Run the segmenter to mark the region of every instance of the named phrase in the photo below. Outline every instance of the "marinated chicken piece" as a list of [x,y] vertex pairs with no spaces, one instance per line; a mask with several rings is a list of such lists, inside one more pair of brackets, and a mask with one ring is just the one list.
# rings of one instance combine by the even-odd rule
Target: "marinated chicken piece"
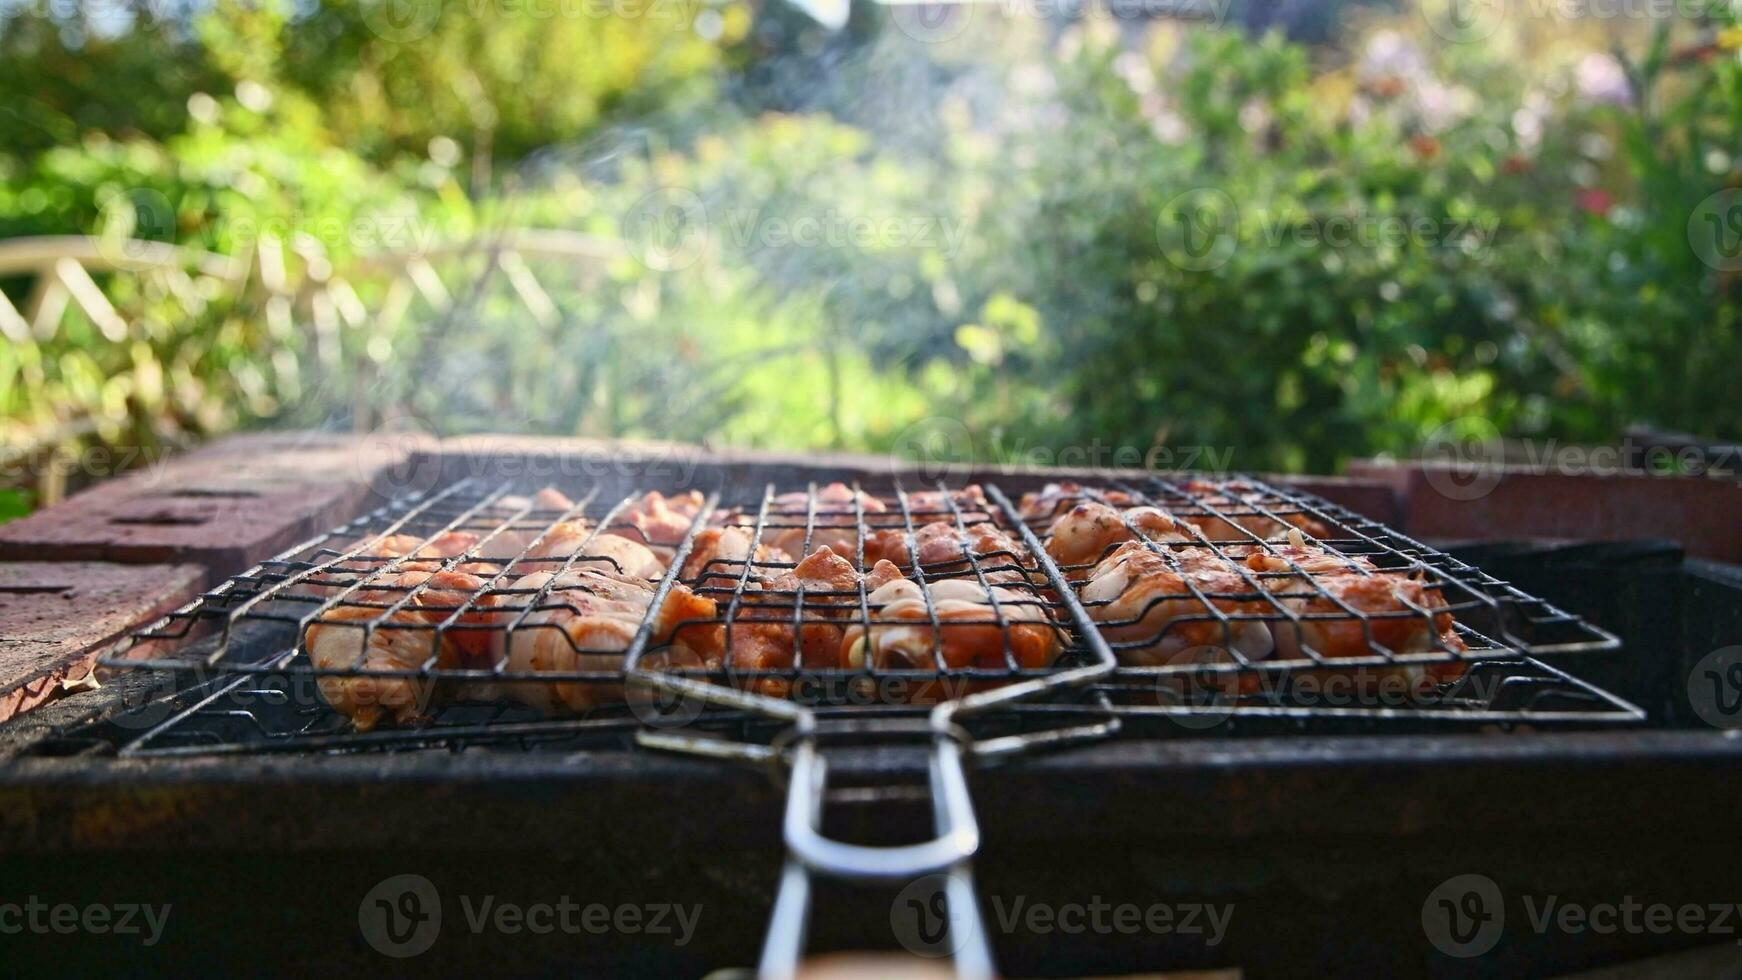
[[539,490],[531,497],[516,495],[503,496],[495,501],[495,510],[515,512],[527,510],[568,512],[574,510],[575,504],[569,497],[552,487],[547,486]]
[[[738,526],[709,527],[699,532],[680,574],[680,579],[699,588],[733,588],[743,575],[745,563],[752,558],[750,534]],[[793,560],[784,552],[766,545],[758,545],[755,549],[750,575],[757,576],[756,566],[771,563],[789,563]]]
[[[387,580],[402,573],[416,571],[439,572],[448,559],[463,555],[479,543],[478,536],[469,532],[448,531],[437,535],[426,542],[424,537],[408,534],[389,535],[377,540],[365,539],[363,550],[356,555],[338,560],[285,589],[283,597],[302,601],[325,600],[341,595],[353,585],[385,585]],[[495,565],[479,562],[466,562],[455,566],[454,571],[467,572],[488,578],[500,571]]]
[[656,491],[651,491],[620,513],[608,529],[608,533],[621,536],[657,548],[673,548],[682,542],[706,501],[700,491],[693,491],[669,498]]
[[479,543],[479,535],[466,531],[444,531],[425,542],[424,538],[408,534],[396,534],[387,536],[367,548],[362,554],[389,557],[411,557],[422,560],[445,559],[462,555]]
[[1140,534],[1149,540],[1169,544],[1190,544],[1198,540],[1189,529],[1164,511],[1151,507],[1139,507],[1121,511],[1102,503],[1089,501],[1077,505],[1056,520],[1046,543],[1046,552],[1065,569],[1068,578],[1076,582],[1088,577],[1090,565],[1100,560],[1115,545],[1134,540]]
[[[600,671],[619,675],[624,667],[624,656],[652,603],[654,592],[647,582],[603,568],[587,567],[561,573],[537,572],[517,580],[513,587],[522,603],[537,603],[515,626],[506,644],[506,671],[520,673]],[[716,611],[715,603],[678,584],[669,592],[655,619],[651,645],[643,665],[658,668],[700,666],[703,660],[691,644],[707,645]],[[621,683],[610,681],[571,680],[546,682],[510,681],[500,685],[501,693],[524,704],[549,712],[578,712],[602,704],[623,702],[624,692]],[[473,696],[488,696],[494,689],[474,687]]]
[[[1268,589],[1279,590],[1284,584],[1299,583],[1304,575],[1309,577],[1349,573],[1376,572],[1376,566],[1364,556],[1346,556],[1322,547],[1308,544],[1298,530],[1292,530],[1286,543],[1261,546],[1233,546],[1226,549],[1228,556],[1241,558],[1246,567],[1264,578]],[[1290,581],[1277,584],[1272,583],[1285,577]]]
[[[860,669],[868,665],[885,670],[1008,669],[1006,646],[1017,667],[1031,669],[1049,667],[1061,651],[1058,632],[1033,592],[994,585],[990,591],[976,582],[956,578],[929,584],[929,590],[902,577],[873,590],[867,600],[874,608],[870,623],[850,626],[842,641],[842,662],[848,669]],[[1002,682],[942,677],[918,682],[906,694],[908,700],[923,704],[996,686]]]
[[666,566],[647,546],[614,534],[596,533],[593,525],[583,519],[560,521],[544,529],[503,530],[481,548],[489,560],[507,562],[524,554],[524,559],[534,559],[523,570],[556,572],[563,560],[579,555],[572,567],[603,567],[642,579],[656,579],[664,575]]
[[[1414,577],[1396,572],[1382,572],[1366,557],[1344,555],[1306,542],[1298,530],[1292,530],[1290,542],[1253,548],[1243,562],[1287,610],[1304,617],[1298,630],[1291,621],[1279,618],[1271,624],[1279,656],[1288,659],[1303,659],[1302,645],[1326,658],[1379,655],[1378,645],[1397,653],[1420,653],[1438,649],[1462,650],[1450,613],[1433,611],[1445,607],[1443,596]],[[1371,615],[1371,644],[1360,620],[1350,610]]]
[[1313,576],[1309,583],[1297,577],[1266,581],[1266,587],[1281,592],[1280,602],[1302,618],[1297,622],[1282,619],[1271,624],[1278,655],[1285,659],[1305,659],[1310,651],[1326,658],[1380,656],[1386,651],[1396,654],[1425,653],[1438,650],[1463,650],[1450,613],[1444,612],[1445,599],[1417,579],[1400,573],[1339,572]]
[[1204,547],[1176,553],[1157,550],[1139,542],[1127,542],[1097,564],[1079,595],[1123,663],[1136,666],[1161,666],[1190,663],[1222,663],[1234,661],[1233,650],[1251,662],[1270,656],[1276,644],[1265,622],[1252,619],[1224,619],[1217,617],[1276,615],[1276,608],[1233,564]]
[[[475,666],[487,659],[493,635],[490,629],[502,614],[493,610],[502,597],[483,593],[488,580],[467,573],[416,570],[397,573],[355,593],[343,603],[323,612],[304,632],[304,648],[316,670],[407,671]],[[399,724],[421,718],[435,690],[434,680],[424,677],[340,676],[317,676],[317,688],[334,709],[350,718],[358,730],[369,731],[384,717]],[[386,606],[403,601],[403,607],[388,615]]]
[[1044,534],[1058,515],[1086,499],[1084,490],[1078,483],[1047,483],[1041,491],[1024,493],[1018,504],[1018,515],[1025,521],[1037,525],[1039,533]]
[[[861,511],[867,517],[887,513],[887,507],[874,497],[836,482],[817,490],[808,551],[813,552],[825,547],[842,556],[856,556],[859,546],[858,515]],[[805,548],[807,515],[813,514],[807,492],[783,494],[771,501],[765,537],[765,544],[801,559],[808,553]]]
[[1023,521],[1036,528],[1037,533],[1043,535],[1049,531],[1055,519],[1078,504],[1093,499],[1115,506],[1131,504],[1131,496],[1121,491],[1107,491],[1094,496],[1079,484],[1072,482],[1046,484],[1041,491],[1025,493],[1018,504],[1018,514]]
[[[937,521],[918,528],[912,536],[919,563],[928,577],[960,574],[975,577],[969,556],[977,560],[991,584],[1025,583],[1029,580],[1023,569],[1032,564],[1032,558],[1025,547],[987,520],[962,528],[951,521]],[[905,571],[913,571],[914,559],[905,529],[886,528],[875,532],[866,540],[865,561],[887,560]]]
[[1267,541],[1285,540],[1293,528],[1318,538],[1330,537],[1331,531],[1324,523],[1301,511],[1295,504],[1241,481],[1218,484],[1210,481],[1192,480],[1182,485],[1205,512],[1179,513],[1179,519],[1195,526],[1210,540],[1216,542],[1246,542],[1254,536]]
[[[801,563],[747,592],[729,630],[729,651],[721,637],[722,646],[712,660],[724,664],[729,672],[784,672],[794,669],[796,648],[806,670],[823,670],[841,667],[843,623],[861,614],[859,585],[871,592],[901,577],[898,568],[887,562],[879,562],[862,577],[850,562],[825,547],[808,556]],[[789,696],[791,684],[787,677],[738,677],[739,685],[775,697]],[[793,621],[800,588],[803,592],[802,621],[795,634]]]
[[962,522],[967,524],[991,520],[992,507],[979,484],[971,484],[956,491],[918,491],[906,495],[908,513],[916,525],[940,520],[953,524],[959,512]]

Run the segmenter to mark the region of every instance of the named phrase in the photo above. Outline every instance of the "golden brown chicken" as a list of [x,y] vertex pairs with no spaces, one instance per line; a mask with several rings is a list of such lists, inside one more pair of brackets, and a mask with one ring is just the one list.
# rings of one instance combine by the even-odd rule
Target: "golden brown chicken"
[[599,532],[592,523],[582,519],[558,521],[546,528],[503,530],[480,548],[486,561],[514,562],[516,572],[557,571],[571,558],[576,559],[568,567],[602,567],[641,579],[656,579],[664,575],[667,566],[647,546],[618,535]]
[[[931,672],[969,668],[1009,670],[1012,662],[1019,670],[1050,667],[1060,652],[1059,632],[1036,595],[1027,590],[994,586],[989,590],[973,580],[957,579],[938,581],[925,588],[903,577],[876,588],[867,599],[875,608],[869,625],[860,623],[847,629],[842,644],[842,663],[849,669],[919,670]],[[917,703],[928,703],[996,686],[1004,681],[941,677],[914,682],[899,692],[892,688],[885,693]]]
[[499,512],[515,512],[528,510],[566,512],[571,511],[575,508],[575,503],[565,494],[553,487],[545,486],[531,496],[517,495],[502,496],[495,501],[492,510]]
[[1152,507],[1137,507],[1123,511],[1099,502],[1089,501],[1078,504],[1055,520],[1046,542],[1047,553],[1062,567],[1069,579],[1078,581],[1088,577],[1092,566],[1117,545],[1134,540],[1140,535],[1149,540],[1169,544],[1190,544],[1198,540],[1189,527],[1176,520],[1172,515]]
[[[826,547],[813,552],[795,567],[748,588],[730,627],[718,637],[720,645],[709,660],[724,666],[740,686],[779,698],[791,694],[791,680],[785,676],[755,676],[759,674],[784,674],[801,665],[806,671],[840,668],[844,623],[862,614],[860,586],[868,593],[900,577],[900,572],[889,562],[879,562],[862,576],[851,563]],[[795,609],[801,623],[794,630]],[[803,606],[799,610],[801,588]]]
[[[410,534],[388,535],[377,540],[365,539],[358,554],[336,560],[286,588],[283,597],[299,601],[326,601],[342,595],[351,587],[388,586],[390,580],[406,572],[435,572],[443,570],[449,559],[462,556],[478,545],[479,537],[472,532],[441,532],[427,541],[423,537]],[[471,561],[456,564],[451,570],[491,578],[501,570],[489,562]]]
[[1024,493],[1018,504],[1018,516],[1042,535],[1049,531],[1055,519],[1081,503],[1092,501],[1117,506],[1128,506],[1132,501],[1130,495],[1118,490],[1091,492],[1077,482],[1047,483],[1041,491]]
[[1194,503],[1189,507],[1183,504],[1174,507],[1178,518],[1197,527],[1205,537],[1214,542],[1250,542],[1254,536],[1267,541],[1285,540],[1292,530],[1298,530],[1317,538],[1329,537],[1332,531],[1325,523],[1305,512],[1296,504],[1242,481],[1219,482],[1192,480],[1182,484],[1181,489],[1190,494]]
[[970,524],[975,522],[991,520],[992,507],[979,484],[970,484],[959,490],[947,491],[917,491],[906,495],[907,514],[916,525],[940,520],[953,524],[959,516],[962,523]]
[[[546,571],[528,575],[513,583],[522,607],[535,603],[515,625],[506,643],[506,671],[515,673],[594,672],[622,675],[625,654],[651,606],[655,590],[644,580],[599,567],[586,567],[555,574]],[[667,595],[654,620],[645,667],[700,666],[703,658],[693,650],[711,643],[716,603],[677,584]],[[512,681],[501,684],[501,692],[522,703],[546,711],[582,711],[598,705],[624,701],[621,681],[572,679],[561,681]],[[491,693],[474,688],[474,695]]]
[[1275,607],[1233,564],[1206,548],[1189,549],[1177,553],[1150,547],[1140,542],[1127,542],[1097,564],[1079,595],[1123,663],[1136,666],[1163,666],[1196,663],[1234,662],[1236,653],[1251,662],[1271,655],[1275,644],[1266,623],[1257,619],[1233,619],[1274,613]]
[[[883,502],[870,495],[837,482],[818,489],[815,494],[814,508],[809,494],[802,492],[780,495],[770,503],[764,537],[767,545],[799,558],[825,547],[842,556],[856,556],[859,545],[858,522],[861,513],[868,518],[886,513],[888,509]],[[806,549],[807,519],[810,546]]]
[[1027,549],[989,521],[983,521],[961,527],[952,521],[937,521],[920,526],[912,535],[912,548],[906,529],[888,528],[874,532],[866,541],[865,558],[867,562],[886,560],[907,572],[913,572],[915,557],[927,577],[964,575],[974,577],[970,556],[977,562],[991,584],[1023,583],[1029,580],[1025,571],[1034,563]]
[[674,549],[683,541],[705,503],[702,493],[693,491],[668,498],[657,491],[650,491],[618,514],[606,528],[606,533],[622,537],[646,546],[661,558],[662,564],[669,564]]
[[781,550],[760,543],[755,549],[753,562],[750,535],[745,529],[734,525],[706,528],[699,532],[680,572],[680,579],[698,588],[715,589],[732,589],[745,574],[745,564],[750,563],[749,578],[760,579],[758,567],[773,563],[791,563],[791,557]]
[[1389,572],[1339,572],[1312,576],[1310,583],[1296,577],[1266,582],[1266,587],[1277,591],[1284,606],[1301,617],[1298,623],[1286,620],[1273,623],[1278,654],[1285,659],[1305,658],[1309,650],[1324,658],[1339,658],[1462,650],[1451,614],[1443,611],[1446,603],[1437,591],[1412,576]]
[[1298,531],[1291,531],[1288,541],[1274,544],[1226,547],[1223,553],[1240,560],[1246,567],[1266,581],[1267,587],[1276,590],[1303,583],[1307,578],[1344,573],[1377,572],[1376,566],[1364,556],[1343,554],[1319,546],[1308,544]]
[[[488,656],[499,597],[483,592],[488,580],[464,572],[412,570],[393,574],[356,591],[309,624],[304,634],[304,648],[316,670],[411,671],[477,666]],[[435,692],[435,682],[427,676],[327,676],[317,676],[317,687],[334,710],[349,717],[359,730],[369,730],[384,718],[401,724],[421,719]],[[400,609],[387,612],[396,603]]]

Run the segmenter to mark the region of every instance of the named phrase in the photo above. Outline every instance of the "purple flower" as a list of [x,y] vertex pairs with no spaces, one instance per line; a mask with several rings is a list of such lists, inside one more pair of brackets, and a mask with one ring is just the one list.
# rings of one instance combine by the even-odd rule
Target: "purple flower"
[[1592,104],[1629,105],[1632,100],[1631,86],[1622,67],[1616,59],[1605,53],[1592,52],[1585,55],[1579,62],[1575,70],[1575,87],[1581,101]]

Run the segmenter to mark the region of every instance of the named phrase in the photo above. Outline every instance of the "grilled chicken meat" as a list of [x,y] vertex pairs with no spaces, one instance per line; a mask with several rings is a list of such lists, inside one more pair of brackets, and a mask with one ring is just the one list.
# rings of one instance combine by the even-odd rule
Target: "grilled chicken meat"
[[[816,490],[813,511],[811,495],[801,492],[779,495],[770,504],[765,540],[769,546],[799,558],[826,547],[840,556],[855,556],[859,546],[858,524],[860,512],[867,517],[886,513],[888,509],[881,500],[837,482]],[[807,520],[809,524],[809,545],[806,549]]]
[[1092,492],[1076,482],[1048,483],[1041,491],[1025,493],[1018,503],[1018,515],[1025,522],[1036,528],[1037,533],[1045,535],[1056,519],[1080,503],[1092,501],[1119,507],[1131,505],[1132,500],[1129,494],[1115,490]]
[[1079,594],[1123,663],[1139,666],[1159,666],[1201,662],[1220,663],[1236,660],[1231,650],[1251,662],[1271,655],[1276,643],[1263,621],[1225,617],[1273,614],[1276,607],[1229,561],[1207,548],[1191,548],[1176,552],[1127,541],[1096,565]]
[[677,547],[683,540],[706,502],[699,490],[668,498],[657,491],[650,491],[619,514],[606,529],[606,533],[643,545],[660,560],[662,568],[669,565]]
[[[843,637],[842,665],[852,670],[870,666],[888,670],[1007,669],[1006,650],[1017,668],[1049,667],[1060,651],[1059,633],[1036,595],[1024,589],[994,586],[989,590],[977,582],[964,579],[940,580],[925,587],[904,578],[888,582],[872,592],[867,600],[874,608],[870,623],[851,626]],[[927,703],[997,685],[997,681],[966,681],[942,677],[918,682],[903,694],[908,701]]]
[[757,545],[753,561],[750,534],[736,525],[707,528],[699,532],[680,573],[680,579],[699,588],[732,588],[744,574],[746,562],[751,565],[750,576],[757,576],[757,566],[772,563],[790,563],[792,559],[787,553],[767,545]]
[[[485,588],[488,580],[464,572],[412,570],[393,574],[352,594],[343,603],[323,612],[304,632],[304,647],[316,670],[411,671],[477,666],[489,655],[497,597],[486,594],[475,599]],[[352,719],[358,730],[370,730],[384,717],[401,724],[421,718],[436,689],[428,677],[358,676],[318,676],[317,687],[332,708]],[[398,602],[402,607],[388,614],[388,607]]]
[[865,561],[886,560],[907,572],[913,572],[915,559],[927,576],[973,574],[970,556],[978,563],[991,584],[1023,583],[1029,580],[1024,570],[1033,562],[1025,547],[987,520],[963,527],[951,521],[937,521],[920,526],[913,534],[912,548],[905,529],[888,528],[874,532],[866,541]]
[[[825,546],[809,555],[795,567],[747,588],[730,629],[721,629],[711,661],[725,666],[728,672],[787,672],[800,662],[807,671],[840,668],[844,623],[861,614],[860,585],[869,593],[902,576],[889,562],[878,562],[862,576],[851,563]],[[737,679],[741,686],[775,697],[787,697],[791,686],[788,678],[771,676],[745,676]],[[798,613],[801,622],[795,631],[793,623],[801,588],[803,607]]]
[[528,510],[567,512],[573,510],[575,505],[571,499],[555,488],[547,486],[536,492],[533,496],[511,495],[500,497],[495,502],[495,509],[513,512]]
[[977,484],[971,484],[957,491],[917,491],[906,495],[907,509],[915,524],[928,523],[939,520],[954,524],[958,514],[964,524],[991,520],[992,506],[985,496],[983,488]]
[[1297,505],[1261,490],[1251,484],[1238,481],[1222,483],[1192,479],[1182,485],[1182,489],[1191,494],[1197,506],[1181,509],[1180,519],[1197,527],[1208,540],[1219,542],[1246,542],[1255,537],[1268,541],[1284,540],[1295,529],[1317,538],[1329,537],[1330,530],[1323,522],[1301,511]]
[[[516,623],[506,646],[506,671],[517,673],[598,671],[618,674],[624,668],[624,655],[650,608],[655,593],[647,581],[596,566],[556,573],[540,572],[525,576],[512,585],[522,603],[537,603]],[[672,587],[655,618],[646,666],[699,666],[703,660],[690,644],[706,644],[716,604],[680,585]],[[501,684],[502,693],[522,703],[547,711],[582,711],[600,704],[623,702],[622,684],[588,680],[549,681],[514,681]],[[474,689],[473,695],[491,693]]]
[[649,547],[625,537],[601,532],[591,523],[582,519],[558,521],[546,528],[505,530],[493,537],[480,549],[487,560],[501,562],[518,561],[517,570],[524,572],[542,571],[555,572],[572,556],[576,559],[569,567],[600,567],[642,579],[657,579],[665,574],[666,566]]
[[1165,512],[1152,507],[1137,507],[1122,511],[1098,502],[1089,501],[1078,504],[1055,520],[1046,542],[1046,550],[1074,582],[1089,576],[1091,566],[1116,545],[1137,539],[1140,535],[1148,540],[1172,544],[1189,544],[1197,540],[1189,528]]

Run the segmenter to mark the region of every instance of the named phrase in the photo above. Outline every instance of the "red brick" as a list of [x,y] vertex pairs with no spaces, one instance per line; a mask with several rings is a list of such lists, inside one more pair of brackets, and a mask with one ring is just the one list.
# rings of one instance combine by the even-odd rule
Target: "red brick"
[[97,560],[124,562],[193,562],[206,566],[214,578],[238,571],[351,517],[370,504],[384,502],[392,491],[416,484],[423,474],[403,468],[416,438],[342,436],[313,432],[238,436],[219,441],[102,484],[31,516],[0,526],[0,559],[36,561]]
[[1729,561],[1742,561],[1742,488],[1734,478],[1654,476],[1636,472],[1604,473],[1554,473],[1520,467],[1497,467],[1479,472],[1479,482],[1455,479],[1457,472],[1448,464],[1386,464],[1364,461],[1351,464],[1351,474],[1394,484],[1405,494],[1403,530],[1421,538],[1476,540],[1522,539],[1617,540],[1659,538],[1679,542],[1691,555]]
[[191,599],[200,588],[206,572],[197,565],[124,565],[90,562],[0,562],[0,722],[58,696],[67,682],[87,678],[98,655],[129,630],[142,625]]

